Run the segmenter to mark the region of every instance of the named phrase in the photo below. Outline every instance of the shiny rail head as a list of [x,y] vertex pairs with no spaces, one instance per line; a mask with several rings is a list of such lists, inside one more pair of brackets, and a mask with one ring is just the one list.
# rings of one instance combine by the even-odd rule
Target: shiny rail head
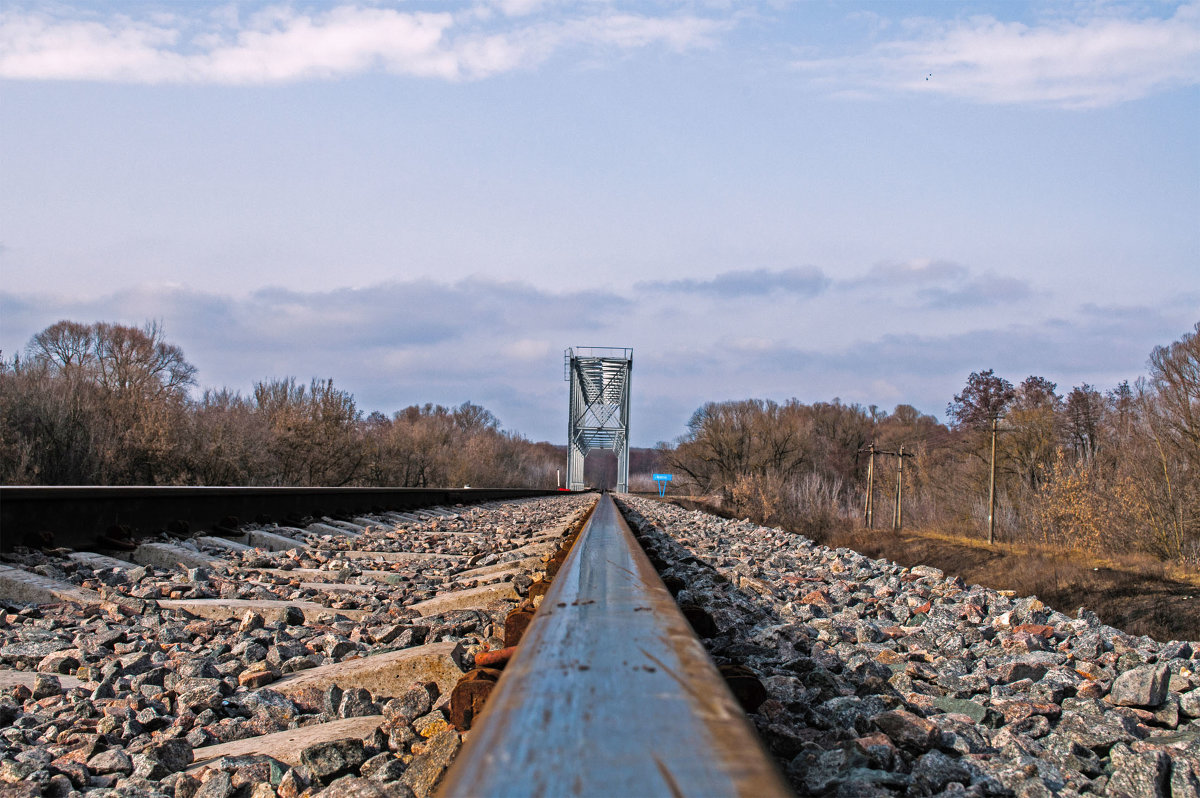
[[608,495],[600,502],[561,569],[438,794],[444,798],[472,796],[785,796],[790,794],[743,713]]

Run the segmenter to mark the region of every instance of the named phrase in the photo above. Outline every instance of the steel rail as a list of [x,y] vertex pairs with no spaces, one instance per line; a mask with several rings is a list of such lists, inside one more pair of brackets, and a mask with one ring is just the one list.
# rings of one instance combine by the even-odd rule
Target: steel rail
[[220,524],[229,515],[248,522],[262,514],[281,520],[288,516],[333,515],[369,512],[376,509],[401,510],[439,505],[482,502],[554,494],[554,490],[536,489],[442,488],[273,487],[92,486],[0,486],[0,550],[9,551],[16,545],[32,545],[42,533],[49,533],[58,547],[87,548],[112,525],[123,525],[143,534],[152,534],[176,520],[186,520],[193,530]]
[[438,793],[443,798],[487,796],[790,796],[748,721],[609,496],[603,496],[560,570]]

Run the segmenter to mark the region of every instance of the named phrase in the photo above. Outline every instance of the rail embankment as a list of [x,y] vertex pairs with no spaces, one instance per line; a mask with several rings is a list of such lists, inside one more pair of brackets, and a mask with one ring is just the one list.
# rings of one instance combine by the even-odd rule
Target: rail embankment
[[793,533],[632,497],[626,514],[658,569],[692,617],[706,618],[701,635],[716,664],[751,673],[761,686],[746,707],[750,717],[800,796],[1067,795],[1189,796],[1200,795],[1200,641],[1159,642],[1111,627],[1085,608],[1067,615],[1034,598],[972,584],[926,564],[910,568],[843,548],[830,548]]
[[1100,557],[1078,550],[1011,544],[988,545],[982,540],[925,530],[905,530],[901,532],[860,530],[836,536],[829,545],[848,547],[874,558],[883,558],[908,566],[927,564],[967,581],[1022,595],[1036,595],[1048,605],[1072,614],[1081,606],[1093,611],[1104,623],[1134,635],[1147,635],[1161,641],[1200,639],[1200,575],[1146,555],[1131,554],[1118,557]]
[[[1104,623],[1134,635],[1147,635],[1159,641],[1200,639],[1200,573],[1146,554],[1132,553],[1101,556],[1083,549],[1000,542],[990,545],[978,538],[929,529],[909,528],[901,531],[857,528],[833,533],[821,542],[829,546],[850,548],[869,557],[884,559],[909,567],[928,565],[972,584],[978,584],[997,590],[1012,591],[1019,596],[1036,596],[1050,607],[1073,615],[1082,606],[1095,613]],[[729,513],[698,497],[667,497],[667,501],[680,507],[730,517]]]

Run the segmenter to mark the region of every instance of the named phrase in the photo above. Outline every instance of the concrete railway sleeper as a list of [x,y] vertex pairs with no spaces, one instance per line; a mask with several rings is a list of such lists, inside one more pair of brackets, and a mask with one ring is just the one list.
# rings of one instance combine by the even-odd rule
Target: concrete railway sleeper
[[347,517],[294,519],[291,525],[226,528],[226,537],[163,535],[130,551],[94,552],[16,548],[0,567],[0,795],[145,795],[181,798],[296,798],[307,795],[429,795],[460,746],[461,734],[447,722],[453,687],[480,655],[505,648],[521,615],[510,611],[540,591],[556,551],[596,497],[572,494],[463,507],[446,505],[412,513],[362,512]]

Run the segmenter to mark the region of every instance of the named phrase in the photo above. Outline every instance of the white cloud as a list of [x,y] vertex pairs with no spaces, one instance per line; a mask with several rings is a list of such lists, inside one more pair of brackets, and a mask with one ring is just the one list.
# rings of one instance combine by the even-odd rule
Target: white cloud
[[1135,18],[1098,15],[1087,19],[1030,25],[982,16],[949,23],[921,21],[906,26],[915,33],[909,38],[886,41],[861,56],[800,60],[795,65],[822,84],[856,97],[896,92],[942,95],[974,102],[1001,104],[1032,103],[1071,108],[1101,107],[1137,99],[1174,88],[1200,84],[1200,3],[1182,5],[1168,18]]
[[901,261],[889,261],[876,264],[863,276],[840,281],[836,286],[844,292],[886,292],[890,302],[913,302],[914,306],[922,309],[959,310],[1021,302],[1036,296],[1035,287],[1025,280],[988,272],[977,275],[961,264],[947,260],[923,258]]
[[451,80],[474,79],[539,64],[558,51],[577,45],[629,50],[656,46],[678,51],[709,44],[723,23],[689,15],[659,17],[613,12],[586,14],[548,20],[535,17],[538,3],[516,3],[503,7],[516,21],[494,21],[482,5],[467,13],[404,12],[393,9],[343,5],[321,12],[275,6],[243,19],[236,12],[212,13],[206,19],[156,15],[142,19],[120,14],[101,19],[26,11],[0,12],[0,77],[15,79],[53,79],[151,83],[255,84],[333,78],[375,71]]
[[641,281],[636,286],[639,290],[693,295],[698,294],[722,298],[756,296],[772,294],[790,294],[805,297],[816,297],[828,287],[831,280],[817,267],[806,266],[779,270],[759,269],[734,270],[721,273],[710,279],[702,280],[692,279]]
[[949,261],[926,258],[919,258],[905,261],[892,261],[875,265],[864,279],[856,282],[889,285],[915,285],[957,280],[967,275],[968,270],[960,264]]
[[535,360],[547,358],[554,348],[549,341],[542,339],[523,338],[502,346],[502,351],[508,356],[518,360]]
[[169,51],[179,40],[179,31],[122,17],[103,23],[88,21],[58,21],[41,14],[24,15],[9,13],[0,18],[0,75],[11,78],[38,78],[59,79],[88,78],[118,79],[180,71],[181,59]]
[[367,71],[380,66],[394,72],[423,76],[456,77],[461,64],[442,45],[453,22],[450,14],[402,13],[393,10],[340,7],[319,15],[284,13],[262,20],[261,27],[239,31],[235,42],[187,59],[196,78],[225,83],[275,82],[309,78],[333,77]]
[[512,16],[525,16],[533,13],[546,5],[547,0],[496,0],[495,4],[505,15]]

